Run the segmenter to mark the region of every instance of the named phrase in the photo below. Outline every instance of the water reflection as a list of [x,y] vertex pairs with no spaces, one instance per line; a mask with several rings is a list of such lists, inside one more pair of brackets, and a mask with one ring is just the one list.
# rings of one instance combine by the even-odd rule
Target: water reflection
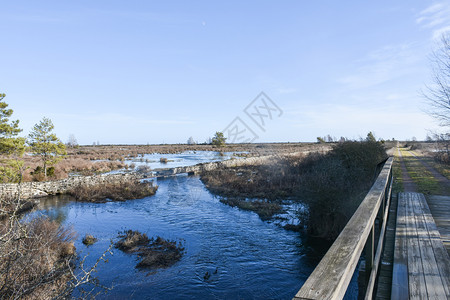
[[69,206],[73,199],[71,196],[65,195],[59,195],[57,196],[51,196],[47,197],[39,202],[37,206],[37,210],[41,213],[48,216],[51,219],[55,221],[59,224],[61,224],[65,222],[67,218],[70,208]]

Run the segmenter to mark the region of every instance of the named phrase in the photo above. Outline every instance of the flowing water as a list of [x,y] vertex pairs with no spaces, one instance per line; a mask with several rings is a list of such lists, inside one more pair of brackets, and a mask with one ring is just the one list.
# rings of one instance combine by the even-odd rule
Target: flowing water
[[[136,256],[123,253],[117,249],[113,249],[114,255],[108,255],[108,262],[100,264],[96,274],[101,284],[114,288],[106,294],[102,294],[97,298],[120,299],[279,299],[291,299],[304,282],[324,253],[323,247],[307,247],[304,237],[299,233],[288,231],[273,223],[262,221],[255,213],[241,210],[223,204],[206,189],[198,176],[186,176],[182,175],[158,181],[159,189],[155,195],[141,199],[122,202],[94,203],[75,202],[68,196],[51,197],[42,199],[37,213],[43,213],[63,224],[72,226],[78,234],[75,244],[80,257],[87,256],[85,266],[92,265],[110,245],[112,239],[117,240],[118,232],[129,229],[142,231],[150,237],[159,236],[168,239],[181,240],[184,244],[186,252],[180,261],[166,269],[160,269],[152,273],[134,268],[137,263]],[[82,244],[81,240],[86,233],[97,237],[98,242],[88,247]]]

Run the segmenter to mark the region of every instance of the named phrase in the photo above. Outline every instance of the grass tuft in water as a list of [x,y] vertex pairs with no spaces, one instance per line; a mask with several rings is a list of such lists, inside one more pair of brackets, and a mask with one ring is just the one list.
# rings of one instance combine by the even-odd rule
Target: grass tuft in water
[[144,233],[138,231],[128,230],[119,233],[119,241],[115,242],[115,247],[126,253],[133,254],[137,254],[139,258],[139,262],[136,266],[137,268],[152,269],[167,268],[171,266],[181,259],[185,251],[181,241],[167,240],[159,236],[155,238],[150,238]]

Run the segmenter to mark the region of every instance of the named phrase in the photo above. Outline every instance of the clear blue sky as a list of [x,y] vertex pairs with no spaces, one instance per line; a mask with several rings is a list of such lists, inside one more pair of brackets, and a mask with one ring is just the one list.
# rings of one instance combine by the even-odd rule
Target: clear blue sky
[[[52,119],[58,136],[64,141],[73,133],[80,144],[105,143],[182,143],[192,136],[201,143],[239,116],[259,135],[259,142],[310,141],[327,134],[357,138],[372,130],[378,137],[404,139],[415,137],[424,139],[428,129],[436,128],[434,123],[422,110],[425,106],[419,90],[431,81],[429,56],[441,32],[450,29],[450,5],[448,1],[194,1],[0,1],[0,91],[7,94],[5,101],[9,103],[26,134],[44,116]],[[262,90],[282,109],[283,114],[267,123],[264,133],[242,111]]]

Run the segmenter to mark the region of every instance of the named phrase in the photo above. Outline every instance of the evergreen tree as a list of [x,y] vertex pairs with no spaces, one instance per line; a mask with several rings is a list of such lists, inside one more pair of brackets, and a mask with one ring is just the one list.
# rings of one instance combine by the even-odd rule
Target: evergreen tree
[[371,132],[370,132],[367,134],[366,141],[371,142],[376,142],[376,139],[373,133]]
[[33,153],[40,156],[43,163],[44,175],[47,178],[47,166],[55,164],[60,160],[66,155],[66,147],[56,135],[52,132],[54,128],[52,121],[48,118],[44,117],[40,122],[33,127],[32,131],[29,135],[28,143],[30,146]]
[[221,132],[216,132],[214,137],[212,139],[212,144],[215,146],[224,146],[226,142],[226,138],[225,138],[223,133]]
[[4,93],[0,93],[0,157],[1,155],[0,164],[0,181],[5,182],[16,182],[21,180],[21,171],[23,168],[23,161],[19,159],[23,154],[25,150],[25,139],[17,136],[22,131],[19,127],[19,120],[10,121],[13,111],[12,109],[8,109],[8,104],[3,101],[6,95]]

